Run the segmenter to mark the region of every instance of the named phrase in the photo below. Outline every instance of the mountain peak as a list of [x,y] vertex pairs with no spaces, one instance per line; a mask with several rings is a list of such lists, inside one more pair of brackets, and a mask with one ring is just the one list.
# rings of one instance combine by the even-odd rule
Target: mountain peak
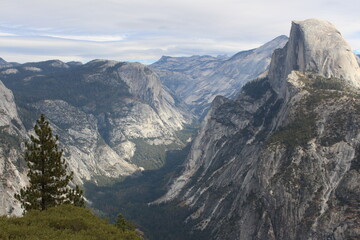
[[0,64],[7,64],[7,63],[4,59],[0,57]]
[[279,48],[279,46],[284,46],[285,44],[289,39],[288,37],[284,35],[281,35],[277,37],[261,46],[257,49],[255,50],[259,52],[262,51],[273,51],[275,47],[276,48]]
[[269,75],[276,87],[280,87],[279,83],[276,83],[277,79],[284,79],[294,70],[305,72],[313,72],[328,78],[333,77],[344,79],[353,86],[360,87],[360,69],[355,56],[347,42],[343,38],[340,33],[333,24],[323,20],[312,19],[301,21],[293,21],[288,44],[282,49],[275,52],[272,63],[270,67]]

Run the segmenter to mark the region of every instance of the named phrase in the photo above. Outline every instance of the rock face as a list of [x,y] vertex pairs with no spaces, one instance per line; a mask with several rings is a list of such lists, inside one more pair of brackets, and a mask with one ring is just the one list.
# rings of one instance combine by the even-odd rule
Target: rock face
[[[280,83],[277,79],[286,77],[291,71],[295,70],[303,72],[314,72],[328,78],[334,77],[344,79],[353,85],[358,87],[360,75],[360,68],[357,62],[356,56],[352,52],[350,47],[342,37],[340,33],[331,23],[315,19],[311,19],[304,22],[293,22],[290,35],[294,37],[289,40],[286,52],[278,49],[278,59],[274,59],[270,67],[270,78]],[[285,64],[278,64],[278,62],[285,62]]]
[[185,124],[191,124],[193,117],[165,90],[156,74],[145,66],[137,63],[126,63],[102,60],[95,60],[84,65],[80,64],[68,64],[55,60],[36,63],[28,63],[3,69],[0,73],[0,79],[14,92],[15,100],[10,90],[0,84],[1,95],[0,104],[1,114],[0,123],[2,144],[0,148],[0,175],[2,182],[0,190],[6,194],[1,194],[0,213],[20,213],[20,209],[14,203],[13,195],[26,182],[24,161],[22,161],[20,143],[27,139],[32,130],[35,121],[43,112],[49,120],[54,132],[59,135],[60,147],[65,149],[64,156],[70,168],[74,173],[74,181],[79,184],[89,181],[101,184],[112,178],[117,178],[130,175],[137,171],[156,168],[162,166],[161,152],[169,148],[180,147],[184,144],[177,138],[176,132],[182,129]]
[[180,99],[184,99],[185,103],[189,105],[194,113],[200,116],[206,113],[213,99],[218,95],[222,95],[228,97],[234,97],[245,83],[257,77],[268,69],[272,53],[275,49],[283,47],[288,39],[286,36],[280,36],[256,49],[240,52],[230,58],[226,58],[222,56],[217,57],[205,56],[198,56],[175,58],[177,57],[163,57],[157,62],[150,66],[159,74],[162,83],[166,86]]
[[166,195],[156,202],[177,201],[189,207],[193,212],[187,219],[187,223],[194,226],[194,230],[209,231],[212,239],[357,239],[360,235],[360,163],[360,116],[359,67],[352,52],[337,30],[328,22],[313,19],[293,23],[289,41],[283,49],[274,51],[269,72],[266,77],[252,81],[245,85],[236,100],[230,100],[224,97],[216,97],[199,131],[187,160],[184,172],[174,182]]
[[22,160],[21,149],[22,148],[21,144],[26,138],[26,131],[18,115],[12,92],[4,86],[0,80],[0,181],[0,215],[9,215],[13,214],[18,215],[22,213],[22,212],[18,203],[14,201],[13,195],[18,191],[19,187],[22,187],[28,182],[24,173],[24,169],[26,166]]

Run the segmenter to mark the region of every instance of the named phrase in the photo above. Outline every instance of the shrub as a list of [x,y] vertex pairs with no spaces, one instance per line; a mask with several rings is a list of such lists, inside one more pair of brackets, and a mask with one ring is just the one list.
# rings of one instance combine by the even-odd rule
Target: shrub
[[113,239],[120,240],[139,240],[143,238],[133,230],[126,229],[122,230],[113,225],[109,224],[106,220],[98,218],[87,209],[78,207],[71,205],[63,205],[51,208],[44,211],[34,210],[30,211],[22,217],[13,217],[9,218],[5,217],[0,217],[0,239],[5,240],[50,240],[48,239],[57,240],[109,240]]

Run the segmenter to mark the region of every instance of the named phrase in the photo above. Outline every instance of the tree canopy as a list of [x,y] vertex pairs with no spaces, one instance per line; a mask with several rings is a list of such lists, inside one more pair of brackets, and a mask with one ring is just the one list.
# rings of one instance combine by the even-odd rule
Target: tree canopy
[[25,160],[29,169],[27,176],[29,177],[29,186],[25,187],[20,190],[20,194],[15,194],[15,198],[20,201],[25,211],[33,210],[45,210],[51,207],[63,204],[72,204],[76,206],[84,206],[84,202],[82,190],[77,186],[73,189],[68,186],[73,177],[73,172],[68,172],[66,163],[62,156],[63,154],[63,150],[59,148],[57,143],[58,139],[57,135],[53,136],[49,123],[42,113],[34,128],[35,136],[31,135],[30,138],[31,142],[25,142],[26,150],[24,157]]

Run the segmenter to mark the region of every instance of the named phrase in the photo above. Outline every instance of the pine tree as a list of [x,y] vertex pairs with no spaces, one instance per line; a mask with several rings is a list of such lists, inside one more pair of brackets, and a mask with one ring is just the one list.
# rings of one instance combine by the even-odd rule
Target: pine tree
[[119,228],[120,230],[124,231],[128,230],[133,231],[136,229],[135,225],[131,222],[126,220],[122,214],[118,214],[117,219],[115,223],[115,226]]
[[77,185],[75,189],[72,189],[68,186],[73,177],[73,172],[67,175],[65,160],[62,158],[63,150],[59,150],[57,143],[58,139],[57,135],[54,137],[48,122],[43,114],[34,126],[35,136],[30,136],[31,141],[25,144],[26,148],[25,157],[29,170],[28,174],[30,185],[20,190],[20,194],[15,194],[15,198],[21,202],[23,208],[27,211],[34,209],[41,210],[45,210],[51,207],[63,204],[72,204],[78,206],[84,206],[83,192]]

